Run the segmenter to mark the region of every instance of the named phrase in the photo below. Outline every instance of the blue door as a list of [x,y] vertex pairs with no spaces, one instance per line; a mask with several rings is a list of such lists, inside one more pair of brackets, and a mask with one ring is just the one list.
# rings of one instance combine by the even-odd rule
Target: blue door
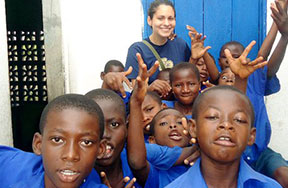
[[[197,31],[202,33],[208,37],[205,41],[205,46],[209,46],[213,47],[209,51],[214,57],[217,63],[219,56],[219,52],[222,45],[227,42],[234,40],[239,42],[246,46],[253,40],[257,41],[250,54],[250,58],[255,58],[260,47],[266,35],[266,9],[267,0],[172,0],[175,6],[176,12],[176,24],[175,33],[186,41],[190,45],[190,39],[188,35],[188,31],[186,29],[186,25],[194,26]],[[144,12],[144,27],[143,38],[147,38],[151,33],[151,29],[147,23],[147,11],[152,0],[142,0]]]

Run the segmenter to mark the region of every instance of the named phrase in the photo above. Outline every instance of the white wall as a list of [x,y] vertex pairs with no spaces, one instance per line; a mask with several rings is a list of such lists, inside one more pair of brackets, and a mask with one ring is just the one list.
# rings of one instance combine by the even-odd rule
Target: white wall
[[91,0],[61,0],[62,26],[63,30],[62,34],[64,43],[65,52],[68,58],[66,61],[68,61],[69,82],[68,83],[70,90],[69,92],[85,93],[92,89],[101,87],[102,82],[100,78],[100,72],[104,70],[104,66],[107,61],[113,59],[119,59],[124,65],[126,60],[127,50],[132,43],[142,39],[142,9],[140,0],[124,0],[126,1],[112,0],[99,1]]
[[[271,141],[269,146],[276,151],[281,153],[286,160],[288,160],[288,107],[287,109],[288,101],[288,81],[287,77],[288,65],[288,53],[286,50],[286,54],[279,71],[277,74],[281,84],[281,90],[277,93],[270,96],[266,98],[266,105],[268,112],[272,128],[272,132]],[[271,17],[271,12],[269,7],[271,3],[275,1],[269,0],[267,2],[267,30],[269,29],[273,21]],[[276,45],[279,39],[280,34],[278,31],[278,35],[275,43]]]
[[7,39],[6,22],[5,5],[5,1],[0,1],[0,55],[0,63],[1,67],[0,68],[0,145],[7,145],[12,146],[13,144],[12,132],[11,115],[10,97],[9,78],[8,74],[9,68],[8,69]]

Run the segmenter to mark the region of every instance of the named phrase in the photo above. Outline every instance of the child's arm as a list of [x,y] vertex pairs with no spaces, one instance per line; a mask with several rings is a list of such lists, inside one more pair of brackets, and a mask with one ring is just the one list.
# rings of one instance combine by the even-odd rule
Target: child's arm
[[278,1],[275,2],[277,9],[276,8],[272,6],[271,8],[272,12],[272,15],[271,15],[273,19],[275,24],[276,24],[278,29],[281,34],[281,37],[268,62],[268,69],[267,74],[268,78],[275,76],[275,75],[279,69],[280,66],[285,55],[285,53],[288,41],[288,23],[287,6],[287,2],[285,5],[286,8],[283,9]]
[[110,72],[105,75],[103,79],[102,87],[100,88],[106,89],[110,89],[117,92],[120,92],[125,99],[126,95],[123,85],[124,81],[126,83],[128,87],[132,88],[131,84],[126,76],[130,74],[134,68],[130,67],[129,68],[127,71],[123,72]]
[[145,146],[143,129],[142,120],[143,119],[142,114],[141,106],[143,101],[146,94],[149,75],[152,75],[156,70],[160,63],[155,63],[150,73],[147,70],[147,66],[145,65],[141,56],[138,52],[137,54],[137,58],[139,66],[139,74],[136,80],[136,84],[130,99],[130,111],[127,142],[128,161],[133,173],[137,180],[141,185],[145,185],[146,180],[148,176],[150,168],[149,164],[146,158],[146,150]]
[[253,72],[259,68],[261,68],[267,64],[267,61],[263,61],[263,57],[259,57],[252,61],[248,61],[247,57],[252,48],[256,43],[255,41],[252,41],[245,49],[239,58],[235,59],[236,58],[233,58],[229,50],[227,49],[226,48],[224,52],[228,60],[231,70],[235,75],[236,78],[234,86],[239,89],[246,94],[246,90],[248,78]]
[[218,78],[219,76],[219,72],[217,68],[214,60],[208,52],[208,50],[212,47],[208,46],[204,48],[204,41],[206,38],[206,36],[202,37],[202,34],[199,34],[193,27],[186,25],[188,26],[186,26],[189,31],[189,33],[188,33],[191,40],[191,56],[189,62],[195,64],[198,60],[199,58],[203,57],[205,63],[207,67],[211,79],[214,83]]

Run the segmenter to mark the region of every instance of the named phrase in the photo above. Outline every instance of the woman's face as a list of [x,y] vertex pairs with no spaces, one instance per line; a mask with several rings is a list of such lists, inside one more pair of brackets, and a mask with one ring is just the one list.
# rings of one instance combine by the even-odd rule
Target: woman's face
[[152,20],[149,15],[148,18],[148,24],[152,27],[153,31],[153,35],[154,34],[160,37],[165,38],[169,37],[173,31],[175,27],[176,23],[175,14],[174,10],[171,6],[167,5],[160,5],[154,14]]

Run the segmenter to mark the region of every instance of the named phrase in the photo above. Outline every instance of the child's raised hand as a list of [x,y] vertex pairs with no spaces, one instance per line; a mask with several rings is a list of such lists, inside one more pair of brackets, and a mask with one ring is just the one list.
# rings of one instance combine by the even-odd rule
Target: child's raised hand
[[279,1],[275,1],[275,6],[271,6],[272,15],[271,16],[276,24],[279,31],[283,36],[288,37],[288,24],[287,7],[287,0],[283,1],[285,2]]
[[139,72],[137,77],[136,80],[136,85],[134,89],[133,94],[139,102],[143,102],[145,96],[147,91],[149,77],[155,73],[159,65],[158,61],[157,60],[153,66],[152,66],[150,70],[147,71],[147,67],[142,58],[140,53],[138,53],[136,54],[139,68]]
[[239,76],[241,79],[245,79],[257,69],[263,67],[267,64],[267,61],[265,61],[264,62],[263,57],[259,57],[252,61],[249,61],[249,59],[247,59],[247,57],[252,48],[256,43],[255,41],[252,41],[245,49],[239,58],[233,58],[229,50],[227,49],[224,50],[224,52],[226,56],[230,66],[231,70],[234,74]]
[[[132,188],[135,182],[136,182],[136,178],[133,178],[130,182],[130,178],[127,176],[123,178],[121,182],[122,186],[120,186],[124,188],[125,185],[125,188]],[[108,179],[105,172],[101,171],[103,172],[100,172],[100,175],[102,183],[106,185],[108,188],[112,188]]]
[[125,96],[126,98],[126,94],[123,86],[123,82],[125,82],[129,88],[132,88],[132,86],[130,82],[126,76],[130,74],[132,72],[133,68],[131,67],[129,67],[127,71],[123,72],[110,72],[105,75],[103,79],[103,81],[102,88],[114,90],[112,91],[120,92],[124,98]]

